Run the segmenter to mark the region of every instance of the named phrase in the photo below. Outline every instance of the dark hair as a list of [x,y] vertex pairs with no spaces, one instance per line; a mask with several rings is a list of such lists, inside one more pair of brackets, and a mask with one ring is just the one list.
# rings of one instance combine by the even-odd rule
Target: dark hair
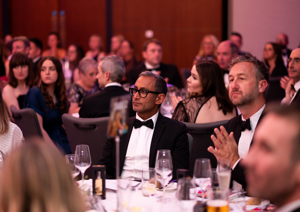
[[39,38],[33,37],[34,38],[29,38],[29,41],[32,42],[41,50],[43,49],[43,44],[41,40]]
[[148,46],[150,43],[154,43],[162,47],[162,45],[160,41],[157,39],[153,38],[151,39],[150,39],[144,42],[143,47],[143,51],[146,51]]
[[231,54],[233,58],[234,56],[234,55],[238,53],[238,48],[236,44],[231,41],[230,40],[230,44]]
[[32,67],[32,63],[30,59],[24,54],[20,52],[17,52],[12,55],[9,65],[9,85],[10,85],[14,88],[16,88],[18,85],[18,81],[14,75],[13,70],[14,67],[26,65],[28,66],[28,75],[26,79],[26,85],[30,87],[32,86],[34,74],[33,73]]
[[48,38],[50,35],[55,35],[57,38],[58,42],[57,47],[61,48],[59,47],[61,47],[60,41],[60,37],[58,32],[51,32],[48,34]]
[[[291,120],[289,121],[292,122],[297,125],[298,129],[300,128],[300,109],[299,105],[291,105],[287,106],[283,106],[272,108],[274,109],[269,112],[276,114],[275,115]],[[300,148],[300,131],[299,129],[296,133],[295,137],[294,137],[292,142],[293,148],[291,156],[293,162],[300,160],[300,156],[299,152]]]
[[241,40],[242,42],[242,35],[240,33],[236,32],[232,32],[231,35],[236,36],[238,36]]
[[[277,43],[271,42],[267,42],[265,46],[268,44],[271,44],[276,55],[276,59],[275,63],[276,65],[283,64],[284,64],[282,57],[282,48]],[[264,58],[264,63],[269,67],[268,61]]]
[[84,58],[85,54],[83,47],[78,44],[72,44],[69,46],[74,46],[76,50],[76,64],[78,64],[80,60]]
[[2,94],[2,89],[0,89],[0,121],[1,119],[0,124],[0,135],[2,135],[8,132],[9,128],[9,121],[8,110],[6,105],[3,99]]
[[56,109],[56,106],[53,101],[52,97],[48,94],[47,89],[47,84],[44,84],[41,79],[40,75],[41,71],[41,68],[45,60],[51,60],[55,66],[56,70],[58,74],[58,78],[55,84],[55,88],[54,92],[57,97],[59,98],[60,112],[61,114],[69,112],[68,111],[68,101],[66,97],[66,91],[65,80],[61,62],[60,61],[60,60],[55,57],[51,56],[48,56],[41,59],[38,65],[38,72],[39,88],[42,92],[43,96],[44,96],[47,107],[50,108]]
[[140,72],[139,77],[143,76],[150,77],[154,77],[156,79],[155,86],[155,91],[161,93],[165,94],[166,96],[167,90],[167,85],[165,80],[160,76],[151,72],[152,71],[145,71],[141,73]]
[[269,73],[268,69],[265,64],[252,55],[250,54],[245,54],[247,55],[242,55],[237,57],[233,59],[232,59],[229,70],[236,64],[242,62],[248,62],[253,64],[254,70],[256,74],[256,81],[258,82],[261,80],[266,80],[268,83],[269,79]]
[[[223,77],[223,73],[221,69],[218,64],[212,61],[201,61],[194,65],[195,66],[199,76],[201,85],[202,85],[202,91],[201,96],[203,96],[207,98],[215,95],[219,110],[222,110],[224,115],[233,111],[234,107],[232,103],[229,98],[227,90],[225,86],[224,80]],[[193,94],[196,95],[200,95],[198,94]]]

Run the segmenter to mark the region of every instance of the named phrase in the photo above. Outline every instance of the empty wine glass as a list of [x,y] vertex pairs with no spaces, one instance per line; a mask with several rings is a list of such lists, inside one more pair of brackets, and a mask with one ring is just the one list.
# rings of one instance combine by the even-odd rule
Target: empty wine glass
[[202,195],[203,201],[204,199],[204,193],[207,188],[211,186],[211,181],[212,173],[211,168],[210,159],[204,158],[198,158],[197,160],[196,158],[194,169],[194,178],[196,185],[200,187]]
[[69,166],[71,170],[72,177],[74,178],[79,174],[79,170],[75,167],[75,154],[69,154],[65,155],[65,156],[67,164],[69,164]]
[[165,188],[167,184],[172,178],[173,175],[172,174],[173,169],[171,153],[170,150],[158,150],[157,153],[155,167],[156,175],[156,179],[162,184],[163,190],[163,197],[162,199],[164,202]]
[[84,181],[84,174],[87,168],[89,168],[91,164],[91,159],[89,147],[88,145],[78,145],[76,146],[75,155],[75,167],[79,169],[82,175],[82,184]]

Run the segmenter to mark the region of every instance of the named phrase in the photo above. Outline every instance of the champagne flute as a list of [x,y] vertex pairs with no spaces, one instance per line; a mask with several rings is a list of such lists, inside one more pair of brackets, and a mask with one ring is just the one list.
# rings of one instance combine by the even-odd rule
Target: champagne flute
[[207,187],[211,186],[211,182],[212,172],[211,168],[210,159],[204,158],[198,158],[197,160],[196,158],[194,169],[194,180],[197,186],[199,186],[201,190],[203,201],[204,199],[204,191],[205,191]]
[[163,188],[163,197],[162,199],[164,202],[165,188],[167,184],[172,178],[172,173],[173,169],[171,153],[170,150],[158,150],[157,153],[155,167],[156,175],[156,179],[162,184]]
[[76,145],[75,156],[75,167],[79,169],[82,175],[82,183],[84,183],[84,174],[87,168],[89,168],[91,164],[91,160],[89,146],[87,145]]
[[74,178],[79,174],[79,170],[76,168],[74,162],[75,164],[75,154],[67,154],[66,156],[65,154],[66,161],[69,166],[71,170],[72,176]]

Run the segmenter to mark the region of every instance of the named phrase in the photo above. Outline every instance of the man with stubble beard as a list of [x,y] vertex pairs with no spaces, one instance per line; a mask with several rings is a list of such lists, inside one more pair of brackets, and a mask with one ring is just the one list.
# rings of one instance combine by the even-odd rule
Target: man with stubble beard
[[214,129],[216,136],[212,134],[211,138],[216,148],[210,147],[207,150],[212,153],[221,164],[225,165],[229,165],[232,170],[232,179],[240,184],[245,188],[246,185],[243,168],[240,166],[240,162],[248,153],[256,127],[262,116],[262,113],[265,107],[265,100],[264,93],[268,84],[268,70],[264,64],[253,56],[251,55],[246,55],[244,56],[240,56],[232,60],[229,75],[229,96],[233,104],[238,108],[241,113],[241,115],[235,117],[229,121],[226,127],[221,126],[220,129]]

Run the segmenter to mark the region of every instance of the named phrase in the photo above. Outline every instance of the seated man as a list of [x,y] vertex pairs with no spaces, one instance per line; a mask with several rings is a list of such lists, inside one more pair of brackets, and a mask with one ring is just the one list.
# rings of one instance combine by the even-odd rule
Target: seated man
[[[101,57],[98,67],[98,72],[97,76],[99,85],[103,90],[93,95],[87,97],[83,99],[83,102],[79,114],[81,118],[88,118],[105,117],[109,116],[110,106],[110,101],[112,97],[114,97],[128,94],[130,93],[124,90],[120,83],[125,73],[125,66],[123,61],[119,57],[115,56],[107,56],[102,58]],[[134,116],[135,114],[133,110],[130,110],[129,116]]]
[[254,138],[254,142],[248,155],[243,161],[246,171],[247,189],[248,195],[269,200],[277,207],[276,212],[300,212],[300,152],[300,107],[295,105],[292,106],[280,108],[270,112],[266,115],[257,128]]
[[[151,72],[147,71],[141,73],[134,86],[134,88],[130,88],[130,93],[132,96],[132,100],[133,110],[137,112],[136,117],[129,118],[128,123],[129,126],[128,133],[121,137],[120,146],[120,172],[123,177],[130,176],[141,178],[141,174],[135,170],[142,170],[148,167],[155,167],[155,165],[157,150],[162,149],[167,149],[171,150],[173,165],[173,178],[176,177],[176,169],[189,169],[189,147],[187,135],[187,130],[185,125],[175,120],[170,119],[163,116],[159,113],[160,106],[165,98],[167,88],[165,80],[161,77]],[[107,141],[104,147],[102,157],[98,163],[102,165],[106,165],[106,170],[107,178],[116,178],[115,162],[115,141],[111,139]],[[148,126],[143,125],[148,123]]]
[[180,74],[179,74],[177,66],[174,65],[161,63],[162,57],[162,44],[156,39],[150,39],[145,42],[143,48],[143,56],[145,60],[145,61],[138,64],[129,71],[127,78],[129,83],[132,85],[134,84],[139,76],[140,73],[147,70],[157,74],[161,76],[165,79],[168,84],[172,84],[178,88],[183,88],[182,80]]
[[209,146],[208,151],[214,154],[217,160],[222,163],[225,162],[229,162],[232,170],[232,179],[240,184],[245,188],[246,183],[243,169],[239,162],[243,158],[247,155],[252,142],[252,138],[258,123],[262,117],[262,114],[265,107],[265,100],[264,93],[267,87],[269,74],[268,70],[264,64],[253,56],[251,55],[247,55],[243,56],[239,56],[232,60],[229,75],[229,97],[232,102],[240,111],[242,115],[232,118],[227,124],[226,129],[221,125],[220,130],[216,128],[214,131],[217,137],[213,135],[211,137],[216,148],[210,147]]

